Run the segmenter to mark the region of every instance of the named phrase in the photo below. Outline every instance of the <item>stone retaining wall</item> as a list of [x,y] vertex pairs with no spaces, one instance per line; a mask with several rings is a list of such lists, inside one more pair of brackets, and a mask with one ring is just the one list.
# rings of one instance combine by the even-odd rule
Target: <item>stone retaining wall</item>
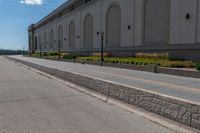
[[24,61],[11,58],[14,60],[19,62],[23,64],[34,68],[57,77],[71,82],[78,85],[82,86],[106,95],[110,97],[115,98],[122,101],[132,105],[134,105],[154,113],[170,119],[175,121],[200,130],[200,105],[194,104],[190,102],[186,102],[183,100],[179,100],[175,98],[161,95],[161,94],[156,93],[145,90],[119,85],[116,83],[114,83],[81,75],[52,68],[47,67]]

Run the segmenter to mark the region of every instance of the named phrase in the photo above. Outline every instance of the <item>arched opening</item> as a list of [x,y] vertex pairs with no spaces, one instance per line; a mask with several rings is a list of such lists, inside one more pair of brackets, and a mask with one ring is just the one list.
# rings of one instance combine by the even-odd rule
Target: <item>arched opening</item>
[[108,9],[107,13],[106,22],[106,36],[107,34],[106,39],[107,47],[120,47],[121,41],[121,10],[119,5],[117,4],[112,4],[112,6]]
[[76,36],[75,29],[75,22],[73,21],[71,21],[69,25],[69,48],[75,48],[75,40]]
[[59,26],[58,33],[58,46],[59,50],[62,50],[63,48],[63,30],[62,26]]
[[93,19],[91,15],[87,15],[85,18],[84,23],[84,48],[92,48],[93,42]]
[[45,31],[44,36],[44,42],[43,49],[46,50],[47,50],[47,33]]
[[50,49],[53,50],[54,48],[54,33],[53,28],[50,33]]
[[170,6],[170,0],[147,0],[145,1],[144,12],[144,43],[147,44],[164,44],[168,43],[169,35],[169,24]]

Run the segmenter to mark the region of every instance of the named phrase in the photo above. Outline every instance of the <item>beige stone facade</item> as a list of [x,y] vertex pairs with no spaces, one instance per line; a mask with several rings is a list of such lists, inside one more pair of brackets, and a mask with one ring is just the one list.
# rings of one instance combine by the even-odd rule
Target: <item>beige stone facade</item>
[[69,0],[37,23],[29,27],[29,47],[30,51],[44,51],[42,52],[52,51],[79,52],[83,54],[88,54],[99,51],[101,43],[101,38],[100,33],[104,31],[104,44],[105,52],[115,55],[126,56],[131,56],[138,52],[167,52],[172,56],[178,58],[186,58],[198,60],[200,57],[200,0]]

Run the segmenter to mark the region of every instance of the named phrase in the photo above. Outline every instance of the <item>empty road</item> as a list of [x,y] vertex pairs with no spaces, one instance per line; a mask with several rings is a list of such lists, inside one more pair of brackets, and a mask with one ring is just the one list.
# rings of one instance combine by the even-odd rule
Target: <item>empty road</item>
[[142,117],[124,110],[118,107],[105,103],[102,101],[70,88],[61,82],[44,75],[39,74],[32,70],[19,64],[0,56],[0,133],[173,133],[173,131],[147,120]]

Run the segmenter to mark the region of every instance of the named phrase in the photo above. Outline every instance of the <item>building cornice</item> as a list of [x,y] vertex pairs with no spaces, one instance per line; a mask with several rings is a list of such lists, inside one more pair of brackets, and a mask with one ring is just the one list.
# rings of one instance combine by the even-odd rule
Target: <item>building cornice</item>
[[35,24],[35,27],[42,23],[48,19],[52,17],[57,14],[59,14],[59,12],[60,12],[72,4],[78,0],[68,0],[68,1],[64,3],[50,13]]
[[92,1],[96,1],[94,0],[69,0],[57,8],[45,17],[39,21],[35,24],[34,25],[35,30],[39,29],[45,25],[50,23],[63,16],[69,13],[77,8],[81,7],[83,5]]

